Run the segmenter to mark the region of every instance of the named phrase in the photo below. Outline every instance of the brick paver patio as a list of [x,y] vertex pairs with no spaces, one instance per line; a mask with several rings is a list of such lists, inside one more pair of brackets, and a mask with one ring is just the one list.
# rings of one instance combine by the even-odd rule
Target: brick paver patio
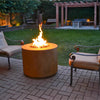
[[62,66],[58,65],[58,70],[57,74],[51,77],[43,79],[37,79],[26,77],[23,73],[23,69],[22,60],[12,59],[11,60],[11,70],[7,70],[7,59],[2,57],[2,59],[0,56],[0,100],[100,100],[100,95],[99,78],[99,73],[95,71],[79,70],[76,71],[78,72],[74,72],[73,86],[71,87],[69,86],[70,72],[70,67],[66,66]]

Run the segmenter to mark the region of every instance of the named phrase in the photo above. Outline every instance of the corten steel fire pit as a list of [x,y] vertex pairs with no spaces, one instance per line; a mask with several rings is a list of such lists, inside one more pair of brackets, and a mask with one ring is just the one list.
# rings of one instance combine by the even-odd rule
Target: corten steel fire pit
[[32,47],[32,43],[24,45],[22,47],[23,65],[23,70],[25,75],[30,77],[37,78],[42,78],[51,76],[55,74],[56,74],[57,70],[57,45],[53,43],[48,43],[48,46],[47,47],[39,48],[34,48]]

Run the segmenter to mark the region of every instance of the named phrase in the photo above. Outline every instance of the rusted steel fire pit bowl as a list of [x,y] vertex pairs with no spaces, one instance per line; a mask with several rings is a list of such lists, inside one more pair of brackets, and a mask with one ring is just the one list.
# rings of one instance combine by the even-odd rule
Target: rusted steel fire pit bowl
[[35,48],[31,47],[32,45],[32,43],[24,45],[22,47],[23,66],[23,70],[25,75],[30,77],[37,78],[42,78],[51,76],[55,74],[56,74],[57,70],[57,45],[53,43],[48,43],[48,46],[47,47],[39,48]]

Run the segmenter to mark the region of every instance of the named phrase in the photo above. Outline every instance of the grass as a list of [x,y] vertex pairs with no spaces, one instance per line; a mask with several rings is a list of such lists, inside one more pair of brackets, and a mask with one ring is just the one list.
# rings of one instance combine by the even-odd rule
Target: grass
[[[100,45],[100,31],[94,30],[65,30],[49,29],[45,29],[43,30],[44,34],[43,32],[43,37],[49,42],[55,43],[58,44],[58,64],[61,65],[68,65],[68,57],[69,53],[74,52],[75,52],[74,48],[72,48],[76,45],[85,45],[87,46]],[[25,44],[30,43],[32,42],[32,38],[36,38],[38,34],[38,30],[34,29],[36,30],[29,29],[25,29],[23,30],[13,31],[9,32],[5,32],[5,36],[6,36],[11,39],[14,40],[24,40]],[[83,48],[79,51],[86,52],[97,53],[99,48],[91,48],[89,49]],[[8,44],[13,44],[13,43],[8,41]]]

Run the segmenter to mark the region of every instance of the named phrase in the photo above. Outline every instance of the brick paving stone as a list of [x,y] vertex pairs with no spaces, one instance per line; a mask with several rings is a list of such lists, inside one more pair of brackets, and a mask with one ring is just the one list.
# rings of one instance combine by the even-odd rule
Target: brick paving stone
[[57,94],[54,99],[55,100],[61,100],[62,96],[62,95]]
[[[26,85],[22,88],[25,89],[29,89],[31,87],[32,88],[30,84],[28,85]],[[34,86],[33,87],[34,89]]]
[[50,96],[56,96],[56,95],[58,91],[57,90],[53,90],[50,94]]
[[97,99],[98,100],[100,100],[100,94]]
[[81,87],[80,85],[76,85],[74,89],[75,91],[79,91]]
[[21,89],[21,90],[16,91],[19,92],[27,94],[30,94],[32,92],[28,90]]
[[8,67],[7,59],[3,57],[1,58],[0,56],[0,100],[100,100],[100,95],[99,78],[99,73],[95,71],[83,70],[77,69],[77,72],[74,72],[73,79],[73,84],[72,86],[73,87],[69,86],[70,80],[70,67],[66,66],[62,66],[58,65],[58,70],[57,74],[51,77],[44,79],[37,79],[26,77],[23,73],[23,67],[22,60],[12,59],[11,60],[11,69],[9,70],[7,69]]
[[12,94],[9,94],[5,93],[4,96],[0,96],[0,100],[7,100],[11,98],[12,96]]
[[92,97],[87,97],[85,96],[83,100],[98,100],[96,98]]
[[8,89],[6,92],[10,94],[14,94],[12,95],[16,94],[16,91]]
[[73,94],[82,95],[84,95],[84,93],[79,91],[72,91]]
[[52,91],[52,89],[47,89],[45,92],[46,95],[50,95],[50,94]]
[[95,98],[97,100],[98,99],[98,95],[97,92],[92,92],[92,93],[91,97]]
[[31,87],[27,90],[31,92],[36,88],[36,86],[32,86],[31,84]]
[[2,87],[0,87],[0,94],[5,93],[3,92],[7,91],[7,89]]
[[64,91],[59,91],[60,96],[61,95],[70,96],[72,94],[69,92],[65,92],[67,91],[62,92]]
[[44,100],[46,99],[40,98],[37,100]]
[[93,87],[94,84],[91,82],[89,82],[88,87]]
[[61,88],[64,84],[65,83],[61,82],[56,86],[59,88]]
[[64,91],[68,90],[67,89],[67,86],[63,85],[65,86],[62,86],[61,90]]
[[23,100],[27,95],[28,94],[22,94],[15,100]]
[[68,100],[68,96],[62,96],[61,100]]
[[53,100],[53,97],[46,95],[42,95],[41,98],[43,98],[47,100]]
[[67,90],[68,92],[72,92],[73,90],[73,88],[69,86],[68,88],[67,86]]
[[83,100],[84,96],[80,95],[77,95],[76,100]]
[[58,85],[58,82],[56,81],[51,85],[56,86]]
[[12,98],[16,100],[17,98],[21,96],[22,93],[17,93],[13,95]]
[[43,90],[47,90],[47,88],[46,87],[38,86],[37,85],[37,89]]
[[45,91],[43,90],[38,90],[40,91],[36,93],[36,96],[39,97],[44,94]]
[[28,95],[27,98],[31,100],[39,100],[39,97],[34,96],[30,95]]
[[24,98],[24,100],[30,100],[32,99]]
[[38,89],[34,89],[30,94],[32,95],[36,95],[39,91]]
[[52,83],[50,83],[50,82],[46,84],[45,87],[48,88],[50,87]]
[[85,87],[81,86],[79,91],[82,92],[86,92],[86,88],[88,87],[83,86]]
[[68,99],[69,100],[76,100],[77,94],[73,94],[73,92]]

